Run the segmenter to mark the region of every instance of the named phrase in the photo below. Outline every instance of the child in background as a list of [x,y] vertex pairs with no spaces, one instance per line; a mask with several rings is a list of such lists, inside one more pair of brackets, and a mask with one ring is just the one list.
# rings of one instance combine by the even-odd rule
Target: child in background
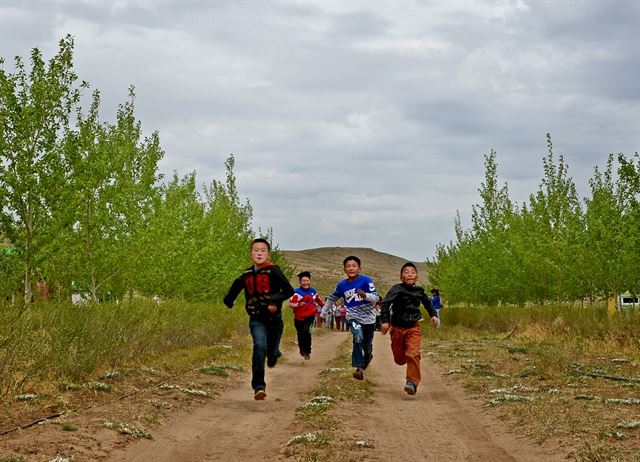
[[417,268],[413,263],[407,262],[402,266],[400,275],[401,283],[394,285],[381,303],[381,318],[382,324],[380,329],[383,336],[390,331],[392,353],[397,365],[407,365],[405,391],[408,395],[415,395],[417,387],[421,380],[420,363],[421,328],[419,323],[422,319],[420,304],[424,305],[431,318],[431,322],[436,328],[439,324],[439,319],[422,287],[416,284],[418,277]]
[[375,305],[380,299],[373,282],[369,277],[361,274],[361,260],[355,256],[347,256],[342,263],[347,278],[338,283],[333,293],[328,297],[322,312],[325,318],[338,298],[342,298],[346,307],[346,321],[353,335],[352,366],[356,368],[352,376],[358,380],[364,380],[364,372],[372,358],[373,340],[375,325]]
[[342,300],[338,300],[341,314],[342,321],[342,325],[340,330],[346,332],[348,327],[346,319],[346,308]]
[[344,314],[346,314],[346,310],[343,311],[344,307],[341,300],[339,298],[334,305],[333,310],[334,308],[334,313],[335,327],[337,331],[342,331],[345,320]]
[[282,303],[293,295],[293,289],[279,267],[268,261],[271,255],[269,241],[258,237],[251,242],[251,259],[253,264],[243,272],[241,276],[234,280],[228,293],[224,298],[224,303],[228,308],[232,308],[235,300],[243,289],[246,300],[245,308],[249,316],[249,326],[253,341],[252,370],[252,378],[251,385],[254,391],[254,399],[263,400],[266,396],[265,371],[264,367],[266,358],[268,367],[274,367],[281,354],[279,347],[283,329],[283,324],[281,311]]
[[302,271],[298,275],[300,286],[294,290],[294,294],[290,301],[290,305],[294,313],[294,325],[296,329],[299,348],[300,353],[306,361],[310,359],[312,341],[311,330],[318,310],[317,306],[324,307],[324,302],[317,293],[316,289],[311,286],[311,273],[308,271]]
[[[431,301],[433,309],[435,310],[438,317],[440,320],[440,316],[439,314],[442,307],[442,305],[440,297],[439,290],[434,288],[430,291],[432,295]],[[437,327],[441,327],[439,323]]]

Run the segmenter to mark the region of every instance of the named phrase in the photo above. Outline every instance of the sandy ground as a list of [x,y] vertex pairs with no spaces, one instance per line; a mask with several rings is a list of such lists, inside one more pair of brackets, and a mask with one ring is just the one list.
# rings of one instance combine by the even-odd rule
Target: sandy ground
[[[446,381],[428,360],[422,361],[423,381],[416,396],[408,396],[403,392],[405,367],[394,365],[389,344],[389,337],[376,334],[373,361],[368,370],[366,379],[372,382],[376,404],[359,408],[358,413],[346,412],[340,415],[346,430],[354,440],[362,439],[372,442],[374,447],[366,456],[371,460],[398,461],[544,461],[565,460],[562,456],[552,454],[553,449],[537,447],[509,433],[503,424],[480,411],[477,404],[467,399],[463,391]],[[334,332],[314,338],[314,353],[311,361],[304,361],[289,351],[290,360],[267,372],[268,396],[262,403],[252,400],[245,382],[218,397],[215,401],[155,433],[153,440],[138,441],[113,454],[111,461],[248,461],[285,460],[283,453],[287,441],[295,433],[295,408],[306,401],[306,394],[314,389],[320,371],[325,368],[341,342],[350,338],[349,334]]]
[[[307,401],[321,383],[320,373],[334,357],[340,344],[351,339],[350,333],[328,332],[315,336],[311,361],[304,361],[294,349],[285,352],[286,361],[267,371],[267,400],[254,402],[249,383],[249,373],[242,373],[232,378],[233,384],[213,399],[180,400],[152,431],[153,439],[133,439],[104,428],[107,410],[99,408],[73,416],[81,430],[66,433],[54,425],[39,426],[0,437],[0,458],[19,455],[26,461],[49,461],[57,454],[75,462],[101,460],[134,461],[291,461],[285,454],[287,441],[304,431],[296,420],[295,409]],[[422,360],[423,380],[415,396],[407,396],[403,391],[405,367],[394,365],[388,337],[376,333],[373,360],[365,374],[373,390],[373,404],[342,405],[331,411],[341,421],[347,440],[368,440],[374,447],[355,451],[349,460],[412,461],[564,461],[564,451],[556,447],[540,447],[509,432],[505,424],[483,411],[478,402],[468,398],[462,390],[439,371],[428,358]],[[120,402],[131,416],[142,403],[141,399]]]

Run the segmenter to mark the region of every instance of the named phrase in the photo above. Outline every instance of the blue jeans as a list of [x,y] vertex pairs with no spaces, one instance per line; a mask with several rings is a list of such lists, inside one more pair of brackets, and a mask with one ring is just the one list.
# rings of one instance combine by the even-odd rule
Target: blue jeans
[[273,363],[281,354],[279,349],[280,341],[284,327],[281,314],[275,316],[270,320],[266,321],[250,318],[249,326],[253,341],[252,370],[252,378],[251,385],[254,390],[261,389],[266,389],[265,376],[265,360],[268,359]]
[[347,321],[353,337],[352,362],[353,367],[365,368],[368,364],[372,357],[373,339],[375,328],[375,324],[362,324],[354,319]]

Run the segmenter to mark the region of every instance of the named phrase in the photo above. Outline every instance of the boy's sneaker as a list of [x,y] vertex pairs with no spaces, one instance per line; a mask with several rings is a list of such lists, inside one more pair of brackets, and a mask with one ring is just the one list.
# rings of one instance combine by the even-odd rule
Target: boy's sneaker
[[405,385],[404,390],[408,395],[415,395],[417,390],[417,388],[415,384],[410,381],[407,381]]
[[257,400],[261,400],[265,399],[267,395],[265,390],[263,389],[256,389],[254,392],[254,399]]
[[281,351],[280,353],[279,351],[275,358],[267,358],[267,366],[270,368],[274,368],[277,363],[278,359],[281,355]]
[[362,368],[358,367],[353,374],[353,378],[357,380],[364,380],[364,372]]
[[305,354],[304,357],[305,360],[310,360],[310,354]]

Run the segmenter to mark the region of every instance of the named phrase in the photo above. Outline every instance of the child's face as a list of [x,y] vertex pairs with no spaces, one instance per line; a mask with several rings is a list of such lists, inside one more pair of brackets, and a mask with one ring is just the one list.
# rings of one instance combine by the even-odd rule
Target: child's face
[[252,245],[251,252],[251,258],[255,266],[260,267],[266,263],[270,257],[270,253],[267,244],[261,242],[257,242]]
[[302,277],[300,280],[300,286],[305,289],[311,288],[310,287],[311,285],[311,281],[309,277]]
[[359,275],[361,268],[356,261],[352,260],[348,260],[345,264],[344,266],[344,270],[349,280],[350,279],[354,279]]
[[410,266],[407,266],[402,270],[401,275],[401,281],[404,283],[408,285],[414,285],[418,279],[418,275],[416,269]]

